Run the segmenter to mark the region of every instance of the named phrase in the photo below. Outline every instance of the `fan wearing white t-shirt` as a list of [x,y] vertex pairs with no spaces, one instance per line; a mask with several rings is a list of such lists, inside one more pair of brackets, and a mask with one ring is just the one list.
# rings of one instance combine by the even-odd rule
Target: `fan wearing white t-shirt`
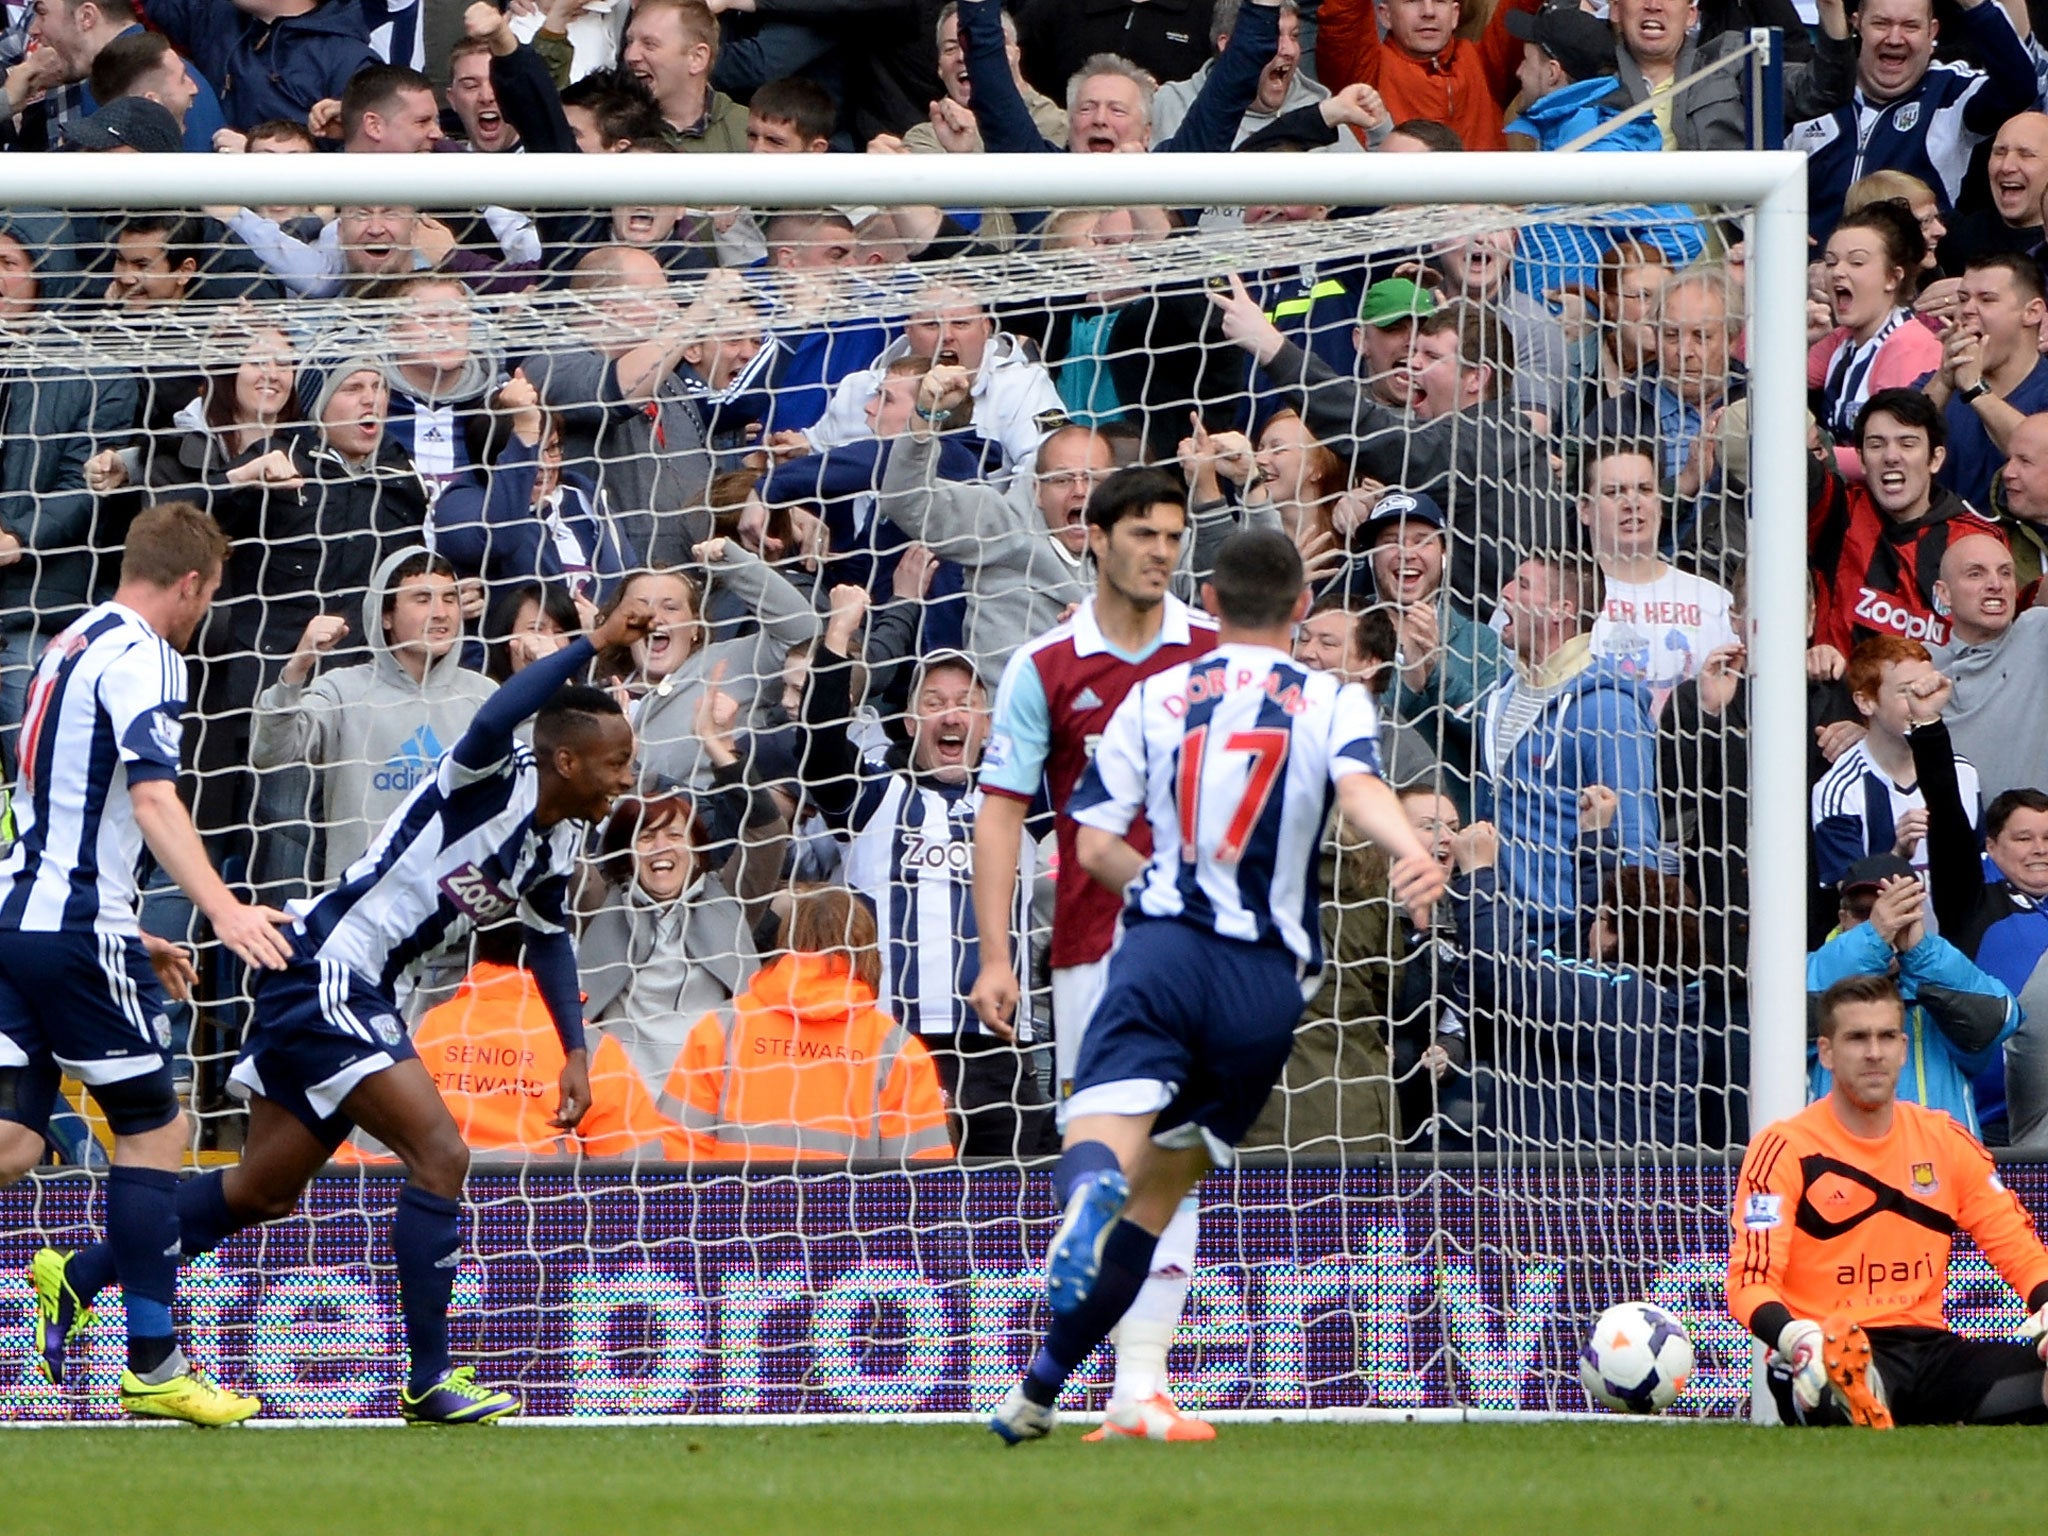
[[1658,554],[1663,511],[1655,452],[1649,445],[1628,443],[1609,446],[1588,464],[1579,509],[1602,574],[1602,603],[1590,633],[1593,654],[1613,659],[1649,686],[1657,712],[1677,685],[1697,674],[1714,648],[1736,643],[1732,595],[1725,587],[1672,566]]

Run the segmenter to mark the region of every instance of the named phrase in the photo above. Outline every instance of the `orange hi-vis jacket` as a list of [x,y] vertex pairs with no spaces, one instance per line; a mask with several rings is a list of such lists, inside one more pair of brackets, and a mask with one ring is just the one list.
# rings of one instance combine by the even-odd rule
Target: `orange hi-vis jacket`
[[1953,1233],[1966,1231],[2030,1308],[2041,1304],[2035,1293],[2048,1284],[2048,1256],[2023,1205],[1997,1179],[1989,1153],[1946,1113],[1899,1101],[1889,1133],[1876,1140],[1851,1136],[1825,1098],[1759,1132],[1747,1151],[1736,1190],[1726,1294],[1732,1315],[1755,1333],[1757,1312],[1775,1301],[1795,1318],[1820,1320],[1840,1311],[1864,1326],[1946,1328],[1943,1305]]
[[[625,1157],[642,1150],[649,1157],[680,1161],[689,1157],[690,1145],[677,1126],[660,1113],[631,1060],[617,1041],[592,1029],[589,1069],[592,1103],[575,1131],[566,1133],[548,1122],[557,1109],[559,1077],[566,1059],[540,991],[529,972],[489,962],[478,962],[451,998],[425,1014],[412,1041],[470,1149],[479,1152],[521,1151],[536,1156]],[[336,1153],[339,1162],[377,1161],[385,1155],[348,1143]]]
[[1456,38],[1436,56],[1419,59],[1380,34],[1376,0],[1326,0],[1317,14],[1316,60],[1318,79],[1334,93],[1362,80],[1380,93],[1393,124],[1420,118],[1453,127],[1468,150],[1505,150],[1505,108],[1518,92],[1517,69],[1525,45],[1506,31],[1505,16],[1510,10],[1537,11],[1544,0],[1497,0],[1494,13],[1476,42]]
[[949,1158],[952,1152],[937,1071],[924,1044],[875,1007],[875,995],[852,971],[844,955],[784,954],[758,973],[730,1005],[707,1014],[694,1025],[659,1100],[661,1108],[684,1128],[698,1158],[765,1161],[874,1159],[899,1161]]

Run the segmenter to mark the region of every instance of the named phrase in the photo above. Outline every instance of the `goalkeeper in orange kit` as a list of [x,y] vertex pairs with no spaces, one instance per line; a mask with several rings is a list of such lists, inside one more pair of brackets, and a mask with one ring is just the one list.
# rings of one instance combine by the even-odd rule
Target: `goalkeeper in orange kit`
[[[1727,1286],[1730,1312],[1771,1349],[1767,1378],[1785,1423],[1858,1425],[2047,1423],[2048,1257],[2022,1204],[2000,1183],[1986,1150],[1946,1114],[1895,1099],[1907,1051],[1903,1002],[1889,978],[1864,974],[1837,982],[1820,997],[1817,1053],[1834,1080],[1828,1096],[1759,1132],[1747,1151],[1735,1196]],[[1943,1306],[1953,1234],[1966,1231],[2027,1305],[2024,1343],[1963,1339],[1947,1329]]]

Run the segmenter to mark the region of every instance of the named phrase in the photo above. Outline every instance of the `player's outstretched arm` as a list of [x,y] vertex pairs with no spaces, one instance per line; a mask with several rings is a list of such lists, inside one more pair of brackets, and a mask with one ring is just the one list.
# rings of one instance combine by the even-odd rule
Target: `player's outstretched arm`
[[565,930],[544,934],[528,929],[525,957],[566,1054],[559,1082],[559,1106],[550,1123],[560,1129],[573,1131],[592,1104],[580,982],[573,943]]
[[166,778],[131,782],[129,791],[139,829],[153,856],[204,915],[223,944],[249,964],[282,971],[291,960],[291,951],[274,926],[290,920],[284,912],[240,902],[216,874],[172,780]]
[[1338,805],[1347,822],[1391,857],[1390,882],[1392,893],[1419,924],[1426,922],[1429,909],[1445,888],[1446,878],[1442,868],[1421,846],[1393,790],[1374,773],[1348,773],[1336,781]]
[[1011,944],[1011,919],[1028,805],[1014,796],[985,792],[974,823],[972,892],[979,939],[980,969],[967,999],[986,1027],[1001,1039],[1014,1039],[1013,1017],[1022,994]]
[[535,660],[507,681],[481,706],[450,754],[461,767],[478,772],[504,760],[518,726],[538,712],[561,685],[575,676],[597,652],[638,639],[652,627],[653,613],[644,599],[633,598],[623,603],[594,631],[549,656]]

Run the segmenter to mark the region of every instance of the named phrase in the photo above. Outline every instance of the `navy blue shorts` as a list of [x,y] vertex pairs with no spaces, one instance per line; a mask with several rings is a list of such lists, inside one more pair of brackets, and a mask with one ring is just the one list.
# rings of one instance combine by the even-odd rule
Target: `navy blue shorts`
[[1178,920],[1159,919],[1128,926],[1110,957],[1105,988],[1087,1025],[1066,1115],[1156,1113],[1155,1135],[1194,1125],[1225,1147],[1237,1145],[1262,1110],[1286,1063],[1304,1007],[1297,960],[1281,947],[1243,943]]
[[244,1097],[260,1096],[287,1110],[331,1150],[346,1140],[354,1125],[340,1110],[345,1099],[366,1079],[416,1055],[396,1003],[343,965],[300,957],[284,971],[258,970],[254,990],[254,1021],[229,1081],[231,1089]]
[[62,1073],[68,1073],[90,1089],[116,1135],[137,1134],[168,1124],[180,1112],[171,1070],[168,1004],[139,937],[81,932],[0,931],[0,1073],[15,1072],[6,1091],[0,1094],[0,1117],[40,1132],[46,1128]]

